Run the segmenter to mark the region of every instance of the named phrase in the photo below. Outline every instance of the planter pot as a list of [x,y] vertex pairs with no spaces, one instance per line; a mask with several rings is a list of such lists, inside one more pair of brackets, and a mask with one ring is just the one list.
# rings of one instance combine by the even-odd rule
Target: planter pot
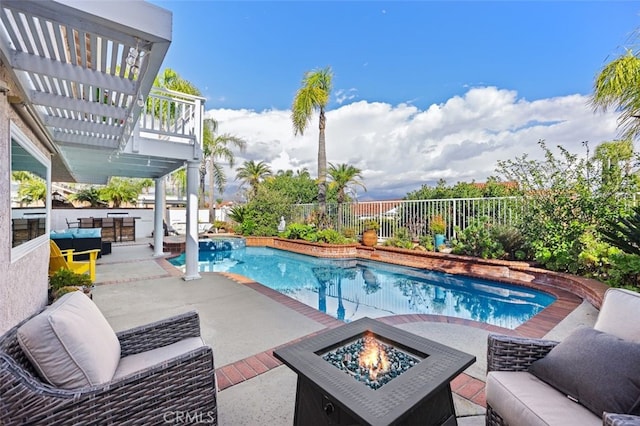
[[434,238],[435,242],[434,246],[436,251],[439,251],[438,248],[445,243],[445,235],[443,234],[435,234]]
[[368,247],[372,247],[376,245],[378,240],[377,231],[375,230],[367,230],[363,232],[362,237],[362,244]]

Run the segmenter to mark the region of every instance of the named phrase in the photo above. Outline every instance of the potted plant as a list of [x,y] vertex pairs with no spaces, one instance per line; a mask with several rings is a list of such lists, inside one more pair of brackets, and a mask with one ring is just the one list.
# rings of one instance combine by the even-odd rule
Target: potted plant
[[363,222],[362,244],[369,247],[374,247],[377,243],[378,237],[377,232],[379,228],[379,223],[375,220],[371,219]]
[[79,274],[67,269],[62,268],[55,272],[49,279],[49,298],[51,302],[65,294],[72,291],[81,290],[91,298],[91,290],[93,287],[90,276],[86,274]]
[[434,235],[434,245],[436,249],[439,250],[439,247],[444,245],[445,240],[446,224],[444,218],[440,215],[435,215],[430,218],[429,225],[429,229]]

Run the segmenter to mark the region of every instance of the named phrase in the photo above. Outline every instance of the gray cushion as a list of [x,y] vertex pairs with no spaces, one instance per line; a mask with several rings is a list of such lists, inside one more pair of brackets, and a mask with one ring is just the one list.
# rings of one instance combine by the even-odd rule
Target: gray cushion
[[625,414],[640,414],[640,344],[623,340],[615,336],[587,327],[583,327],[576,330],[563,341],[551,350],[547,356],[533,363],[529,369],[530,372],[565,394],[573,398],[600,417],[604,411]]
[[18,329],[17,336],[21,348],[44,380],[57,387],[71,389],[101,384],[111,380],[120,359],[120,344],[115,333],[95,304],[82,292],[77,291],[64,295],[48,308],[28,321]]
[[486,389],[486,396],[487,402],[509,425],[546,426],[550,425],[573,426],[602,426],[602,420],[583,406],[572,401],[564,395],[534,376],[526,372],[494,371],[487,374]]
[[640,325],[630,320],[630,318],[636,317],[640,310],[640,294],[636,292],[624,289],[610,288],[605,294],[604,300],[594,327],[597,330],[612,334],[622,339],[635,342],[640,344]]
[[123,357],[120,361],[118,366],[113,376],[113,380],[118,379],[162,363],[204,346],[205,345],[201,337],[190,337],[182,340],[173,344],[161,347],[148,351]]

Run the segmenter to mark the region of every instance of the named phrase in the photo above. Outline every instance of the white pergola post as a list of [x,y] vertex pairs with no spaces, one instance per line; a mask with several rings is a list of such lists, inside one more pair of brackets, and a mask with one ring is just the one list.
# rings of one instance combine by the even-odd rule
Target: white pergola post
[[164,255],[163,246],[164,231],[163,222],[164,217],[165,185],[165,177],[155,178],[154,215],[154,257],[159,257]]
[[201,278],[198,265],[199,245],[198,240],[198,193],[199,161],[187,161],[187,198],[186,221],[186,235],[185,258],[185,274],[182,278],[186,281]]

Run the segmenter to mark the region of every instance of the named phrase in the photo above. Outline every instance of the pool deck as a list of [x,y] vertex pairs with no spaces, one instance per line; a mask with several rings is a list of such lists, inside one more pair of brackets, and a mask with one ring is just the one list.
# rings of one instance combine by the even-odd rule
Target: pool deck
[[[219,425],[289,425],[293,423],[296,375],[272,355],[274,349],[341,324],[338,320],[242,276],[218,273],[201,273],[203,279],[188,281],[181,280],[181,273],[162,257],[155,257],[147,239],[131,243],[114,244],[112,253],[98,260],[94,300],[116,330],[125,329],[191,310],[200,312],[203,339],[214,348],[218,393]],[[379,318],[383,322],[475,355],[478,361],[451,382],[459,425],[471,426],[484,424],[485,399],[484,384],[486,373],[486,340],[489,333],[515,334],[530,337],[543,337],[560,340],[577,327],[594,324],[598,311],[590,304],[568,292],[557,291],[558,301],[514,331],[473,321],[435,315],[402,315]]]

